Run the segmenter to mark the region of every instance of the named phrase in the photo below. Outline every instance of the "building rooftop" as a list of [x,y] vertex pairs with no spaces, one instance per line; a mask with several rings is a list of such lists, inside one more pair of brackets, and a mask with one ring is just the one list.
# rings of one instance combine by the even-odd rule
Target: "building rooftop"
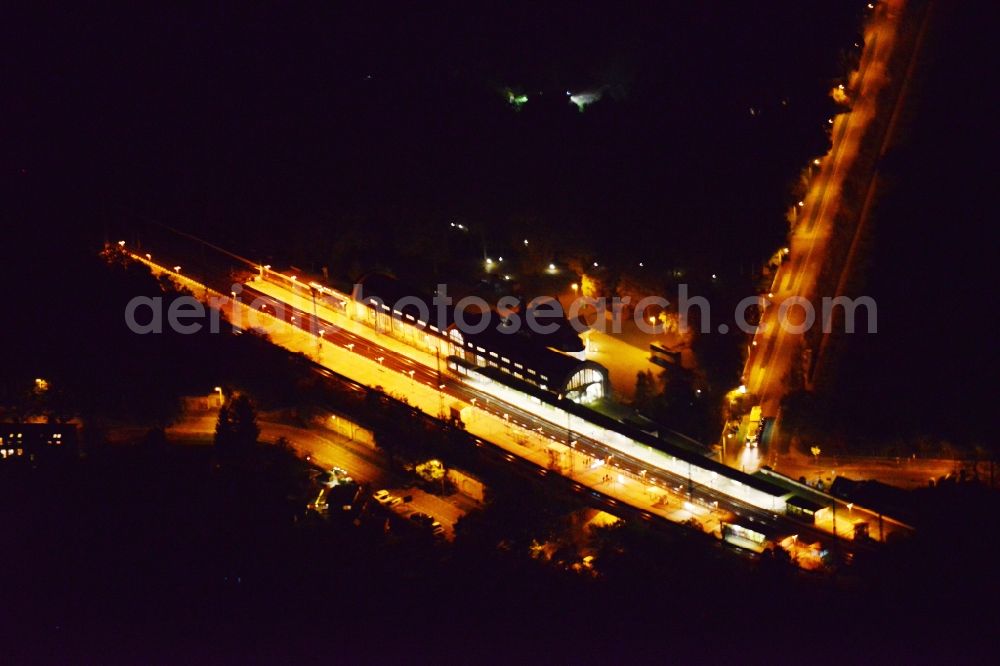
[[[569,376],[588,365],[606,375],[606,370],[597,363],[581,360],[550,348],[548,336],[530,333],[523,324],[518,331],[504,329],[503,320],[496,311],[463,311],[462,322],[456,322],[455,310],[451,305],[436,307],[431,296],[411,288],[393,277],[382,273],[372,273],[360,279],[354,297],[368,303],[371,298],[377,299],[394,311],[410,317],[424,326],[432,325],[442,333],[458,328],[465,342],[465,348],[475,350],[477,346],[531,368],[545,378],[542,382],[554,388],[563,385]],[[560,342],[565,342],[565,331],[559,334]]]

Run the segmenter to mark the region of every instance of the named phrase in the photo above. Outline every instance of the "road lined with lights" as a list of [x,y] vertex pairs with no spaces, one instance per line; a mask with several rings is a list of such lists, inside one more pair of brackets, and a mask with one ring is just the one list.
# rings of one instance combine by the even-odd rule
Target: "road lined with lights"
[[[876,98],[888,81],[887,66],[897,40],[896,36],[903,0],[886,0],[875,7],[873,18],[866,27],[865,44],[858,70],[853,73],[847,88],[855,98],[851,109],[831,119],[833,142],[828,155],[813,162],[819,168],[808,193],[798,204],[799,216],[783,261],[776,272],[759,328],[754,337],[742,377],[747,390],[758,399],[765,417],[776,417],[780,402],[788,388],[788,378],[796,363],[801,363],[808,375],[809,359],[802,347],[803,333],[789,314],[803,312],[796,303],[813,302],[820,273],[825,263],[829,241],[835,231],[834,223],[840,208],[840,198],[845,180],[858,155],[863,137],[877,111]],[[822,313],[814,310],[816,317],[813,326],[822,325]],[[784,314],[786,322],[780,321],[779,314]],[[787,312],[780,312],[784,304]]]

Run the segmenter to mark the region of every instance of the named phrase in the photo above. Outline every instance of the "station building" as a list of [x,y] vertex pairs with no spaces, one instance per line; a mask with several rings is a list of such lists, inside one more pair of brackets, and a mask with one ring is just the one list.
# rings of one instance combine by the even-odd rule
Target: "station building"
[[[476,373],[519,389],[526,387],[580,403],[588,403],[610,394],[610,383],[607,369],[595,362],[579,359],[553,348],[545,336],[533,333],[523,326],[516,330],[494,311],[465,311],[457,319],[454,307],[434,302],[434,298],[407,287],[394,278],[383,274],[370,274],[359,281],[354,290],[355,316],[379,331],[444,358],[450,370],[465,375]],[[564,335],[559,344],[566,347]]]

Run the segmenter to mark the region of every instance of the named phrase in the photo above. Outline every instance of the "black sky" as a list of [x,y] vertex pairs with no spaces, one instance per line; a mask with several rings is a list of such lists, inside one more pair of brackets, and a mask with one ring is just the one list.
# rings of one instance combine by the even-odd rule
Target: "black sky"
[[[841,71],[838,52],[852,37],[859,15],[854,7],[778,1],[765,3],[644,3],[636,4],[512,3],[483,8],[461,4],[149,7],[143,4],[98,14],[84,7],[26,11],[13,22],[25,26],[11,55],[13,117],[18,128],[13,163],[68,178],[90,195],[209,232],[245,231],[286,231],[289,221],[318,214],[334,226],[342,215],[393,206],[402,225],[460,215],[500,230],[511,216],[528,215],[555,229],[597,235],[624,257],[635,244],[661,243],[664,260],[680,261],[710,241],[720,260],[748,260],[769,249],[783,232],[781,214],[790,181],[812,148],[821,147],[826,88]],[[565,92],[603,87],[606,97],[582,114],[567,102]],[[500,94],[508,85],[528,93],[530,102],[516,114]]]

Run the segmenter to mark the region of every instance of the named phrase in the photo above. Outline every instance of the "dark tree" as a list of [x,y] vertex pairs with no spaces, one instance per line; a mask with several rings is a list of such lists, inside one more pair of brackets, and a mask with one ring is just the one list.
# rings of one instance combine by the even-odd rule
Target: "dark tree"
[[651,371],[641,371],[637,373],[635,395],[633,401],[633,406],[637,409],[643,412],[648,412],[652,406],[657,392],[656,381]]
[[240,458],[253,451],[256,447],[260,431],[256,421],[256,412],[250,400],[245,396],[241,395],[235,397],[231,402],[220,409],[215,436],[215,444],[222,456],[231,458],[236,457]]

